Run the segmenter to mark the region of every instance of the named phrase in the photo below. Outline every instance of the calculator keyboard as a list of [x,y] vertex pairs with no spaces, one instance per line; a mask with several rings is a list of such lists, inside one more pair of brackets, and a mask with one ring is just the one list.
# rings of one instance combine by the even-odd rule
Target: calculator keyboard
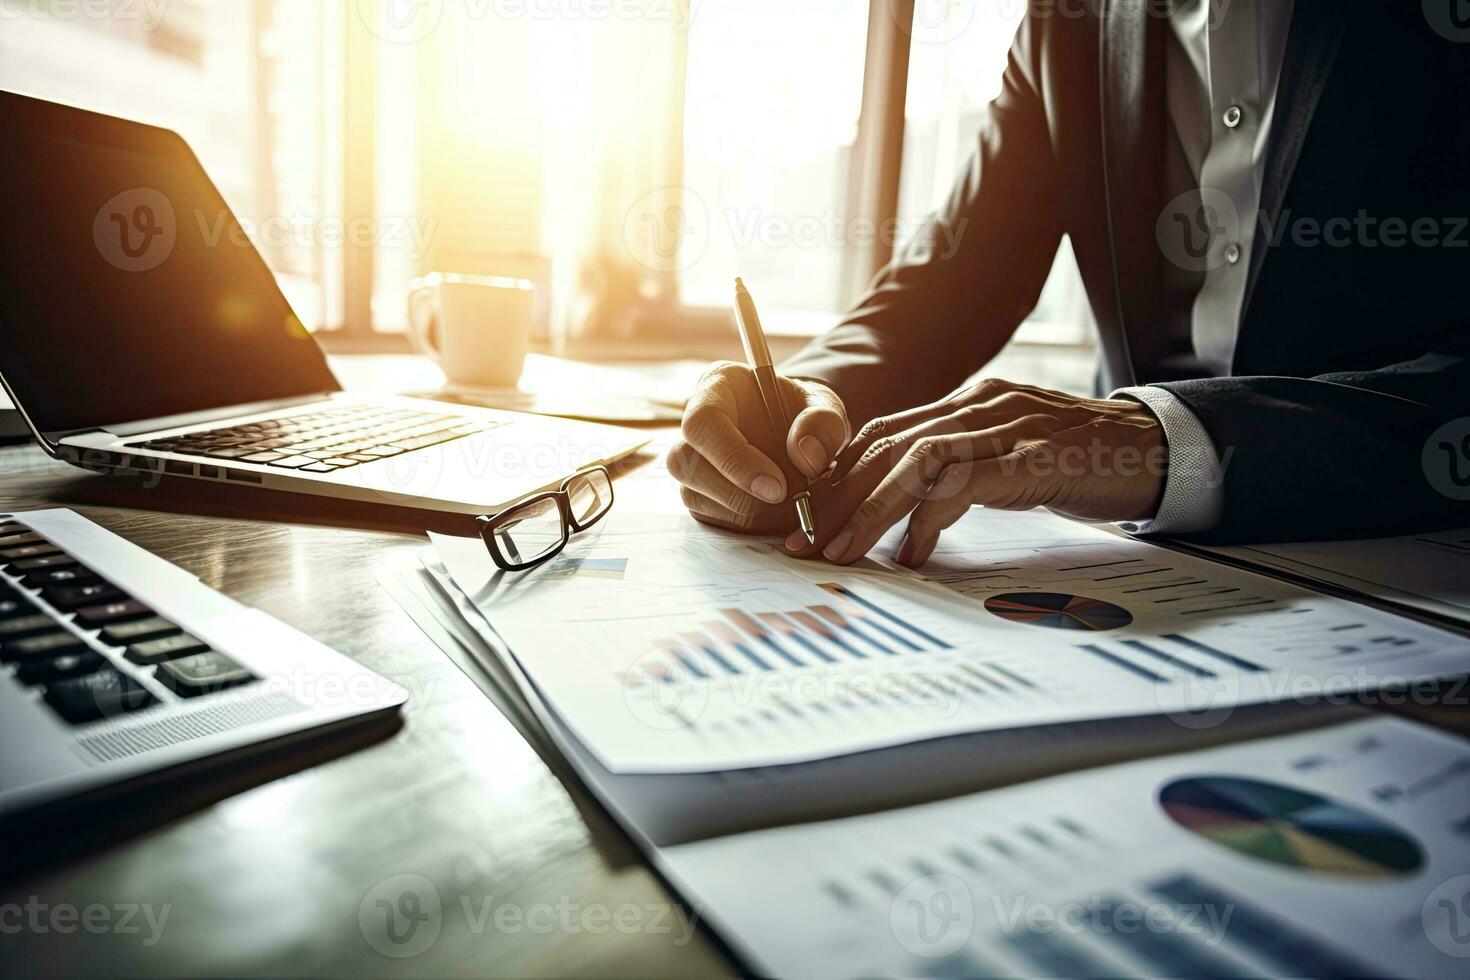
[[13,683],[38,691],[47,705],[66,722],[77,725],[124,716],[164,702],[191,701],[254,682],[257,678],[233,659],[213,649],[109,581],[19,521],[0,522],[0,683]]
[[496,428],[501,423],[384,405],[366,404],[319,410],[304,414],[129,444],[136,447],[225,461],[256,464],[284,470],[324,474],[390,458],[420,449],[439,445]]

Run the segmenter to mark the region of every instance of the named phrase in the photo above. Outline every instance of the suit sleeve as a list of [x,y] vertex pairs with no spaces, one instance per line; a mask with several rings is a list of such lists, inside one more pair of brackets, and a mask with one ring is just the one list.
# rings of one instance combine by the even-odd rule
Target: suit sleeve
[[1041,24],[1029,16],[1014,39],[1000,95],[988,106],[979,128],[978,145],[947,201],[877,279],[845,320],[782,367],[784,374],[824,381],[842,397],[855,427],[874,418],[930,401],[957,387],[1001,350],[1038,301],[1064,231],[1055,187],[1058,176],[1044,105],[1037,86]]
[[1223,509],[1219,524],[1203,538],[1217,542],[1259,542],[1398,535],[1470,525],[1470,342],[1457,342],[1418,358],[1370,371],[1335,373],[1312,378],[1242,377],[1182,381],[1159,385],[1186,403],[1207,430],[1220,456],[1224,482]]

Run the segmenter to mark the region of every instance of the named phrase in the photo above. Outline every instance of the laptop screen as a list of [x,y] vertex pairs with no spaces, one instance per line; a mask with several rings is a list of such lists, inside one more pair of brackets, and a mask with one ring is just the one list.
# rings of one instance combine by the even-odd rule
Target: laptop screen
[[19,402],[42,433],[81,429],[338,390],[319,347],[299,323],[263,261],[186,145],[173,133],[0,93],[0,131],[6,132],[0,172],[0,369]]

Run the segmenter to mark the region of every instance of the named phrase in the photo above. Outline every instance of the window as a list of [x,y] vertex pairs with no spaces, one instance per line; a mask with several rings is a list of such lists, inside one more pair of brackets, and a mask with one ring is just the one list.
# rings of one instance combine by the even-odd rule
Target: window
[[[674,346],[707,327],[726,337],[732,278],[743,275],[755,290],[773,333],[818,332],[839,317],[881,262],[944,196],[969,150],[980,109],[995,94],[1022,5],[960,0],[483,0],[473,3],[409,0],[96,0],[0,0],[0,86],[173,127],[188,139],[265,255],[299,314],[328,344],[402,347],[405,291],[410,279],[434,271],[512,275],[539,283],[543,336],[595,338]],[[1080,345],[1088,337],[1086,305],[1066,247],[1023,339]]]
[[[974,0],[919,0],[915,7],[910,54],[899,212],[901,228],[912,228],[943,202],[974,149],[976,132],[984,107],[1000,93],[1009,47],[1026,9],[1024,4],[979,3]],[[1081,344],[1090,342],[1090,315],[1070,244],[1065,239],[1036,309],[1016,337],[1019,342]]]
[[847,217],[847,189],[861,103],[868,16],[866,0],[704,0],[690,33],[684,119],[683,168],[689,225],[680,256],[679,299],[692,306],[728,307],[735,275],[748,279],[766,311],[831,314],[845,305],[840,292],[843,247],[854,231]]

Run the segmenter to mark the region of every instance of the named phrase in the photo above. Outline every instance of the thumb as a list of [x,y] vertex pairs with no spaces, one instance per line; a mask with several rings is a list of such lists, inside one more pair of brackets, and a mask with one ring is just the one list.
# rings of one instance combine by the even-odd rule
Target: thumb
[[850,441],[850,429],[844,406],[836,394],[821,386],[804,384],[807,407],[798,414],[791,427],[787,441],[787,451],[794,465],[808,478],[815,479],[823,475],[841,450]]

